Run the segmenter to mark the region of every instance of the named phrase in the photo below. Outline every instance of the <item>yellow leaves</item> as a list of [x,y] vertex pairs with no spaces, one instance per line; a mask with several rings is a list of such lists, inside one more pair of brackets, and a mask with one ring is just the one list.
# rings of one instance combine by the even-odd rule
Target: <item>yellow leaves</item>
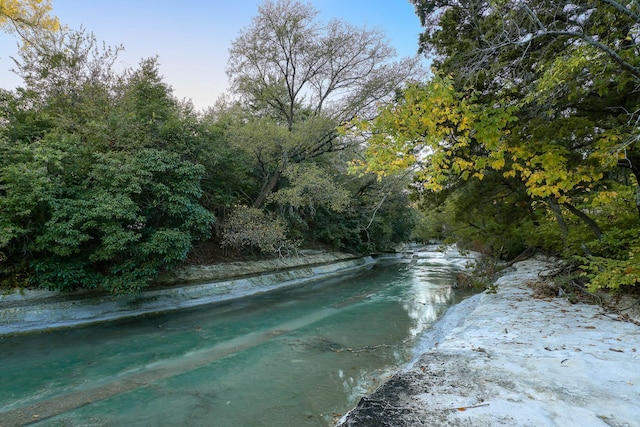
[[[357,124],[356,128],[369,133],[366,155],[366,171],[381,174],[393,173],[403,168],[413,167],[417,160],[415,153],[420,153],[421,164],[428,165],[422,171],[429,174],[427,187],[437,189],[454,174],[463,179],[484,179],[487,168],[500,171],[506,164],[502,139],[507,133],[506,126],[512,119],[511,110],[496,107],[488,110],[474,104],[472,98],[465,98],[455,91],[451,77],[437,76],[428,84],[411,86],[404,92],[404,97],[381,110],[379,115],[372,121]],[[489,152],[489,161],[483,156],[473,152]]]
[[495,170],[500,170],[504,167],[506,163],[502,152],[500,152],[496,158],[490,159],[488,163],[489,167],[490,167]]
[[359,159],[354,159],[349,162],[349,168],[350,172],[356,172],[366,168],[366,164],[363,160]]
[[431,176],[429,175],[422,175],[421,180],[423,184],[423,188],[428,191],[434,192],[436,193],[441,191],[445,188],[444,187],[439,181],[433,180]]
[[452,170],[457,173],[459,173],[468,172],[474,169],[474,163],[470,161],[461,158],[457,158],[453,160],[452,165]]
[[[384,109],[368,128],[373,136],[369,140],[366,161],[368,171],[384,174],[413,166],[418,158],[413,153],[421,153],[419,157],[423,169],[421,177],[427,190],[440,191],[452,177],[464,180],[471,179],[484,180],[492,170],[501,172],[504,178],[519,179],[524,183],[527,193],[534,199],[555,198],[563,203],[576,190],[588,188],[589,184],[602,177],[601,169],[606,153],[611,159],[612,145],[619,142],[619,135],[614,132],[599,135],[600,148],[584,154],[583,158],[577,158],[570,145],[563,142],[569,138],[582,138],[580,134],[555,133],[552,129],[533,123],[514,128],[516,108],[511,106],[502,107],[498,104],[488,108],[483,104],[476,104],[472,95],[466,97],[455,91],[451,78],[438,76],[426,85],[417,85],[407,89],[404,97],[391,106]],[[527,140],[518,136],[523,128],[536,131]]]
[[394,159],[391,163],[391,165],[396,168],[405,168],[415,163],[416,159],[415,160],[415,156],[411,155],[404,156],[406,157]]
[[459,130],[464,132],[465,131],[471,130],[470,119],[468,116],[465,116],[461,118],[459,123],[458,124],[458,128]]
[[535,186],[542,183],[546,180],[546,177],[544,171],[540,170],[536,170],[529,175],[526,181],[526,184],[531,187]]
[[49,14],[52,8],[50,0],[0,0],[0,27],[9,32],[14,31],[16,27],[21,28],[33,28],[56,31],[60,26],[57,18]]
[[547,187],[535,186],[529,186],[528,184],[527,192],[530,196],[540,198],[544,198],[548,197],[551,193]]
[[507,171],[503,173],[503,176],[506,178],[514,178],[516,175],[516,170],[512,169],[512,170]]
[[595,194],[591,202],[592,207],[596,207],[605,206],[609,205],[616,201],[619,197],[619,193],[616,191],[611,191],[603,190],[596,193]]

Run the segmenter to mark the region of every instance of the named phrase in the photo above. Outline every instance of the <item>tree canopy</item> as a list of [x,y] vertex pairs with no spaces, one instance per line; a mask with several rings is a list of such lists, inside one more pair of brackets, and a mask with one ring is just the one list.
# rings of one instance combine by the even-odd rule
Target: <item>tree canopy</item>
[[[231,252],[288,256],[302,247],[320,246],[366,253],[388,250],[409,238],[454,240],[503,258],[511,258],[533,247],[572,258],[590,277],[593,288],[635,286],[640,280],[640,7],[635,0],[518,1],[504,0],[412,0],[424,28],[418,48],[434,62],[429,79],[416,58],[397,59],[383,32],[335,20],[322,22],[311,4],[295,0],[265,0],[252,21],[233,42],[227,67],[231,92],[207,111],[198,114],[190,103],[178,101],[159,71],[159,58],[151,57],[122,72],[113,68],[123,47],[102,46],[91,33],[59,28],[48,1],[0,1],[0,26],[21,33],[23,45],[14,69],[25,83],[14,91],[0,90],[0,280],[4,286],[27,285],[58,289],[92,288],[118,293],[135,292],[149,285],[160,272],[189,262],[211,262],[210,253],[225,257]],[[29,32],[38,33],[37,43],[30,43]]]
[[8,32],[17,32],[24,37],[24,31],[29,29],[58,30],[60,25],[58,19],[50,14],[52,8],[50,0],[0,0],[0,28]]
[[262,189],[252,204],[259,208],[277,186],[288,164],[305,162],[327,153],[344,149],[351,141],[340,136],[337,129],[357,116],[374,113],[377,103],[390,99],[404,82],[419,76],[418,58],[408,58],[392,63],[395,53],[381,31],[359,28],[338,19],[325,23],[317,21],[317,12],[310,4],[294,0],[264,1],[248,29],[244,29],[232,44],[227,70],[233,91],[251,111],[253,121],[239,139],[253,151],[260,166],[263,177]]
[[[620,239],[619,229],[639,230],[640,193],[638,189],[640,96],[639,91],[640,25],[637,1],[544,1],[415,0],[416,10],[425,28],[419,48],[434,57],[435,78],[404,91],[404,96],[384,107],[377,120],[361,122],[361,131],[371,135],[366,168],[381,174],[411,165],[419,166],[420,193],[431,208],[455,209],[471,200],[494,207],[473,219],[458,210],[447,227],[457,236],[483,242],[499,255],[516,255],[504,248],[539,247],[582,256],[582,262],[598,271],[619,271],[612,284],[594,277],[595,285],[611,287],[638,282],[637,238]],[[556,222],[558,234],[546,225],[549,220]],[[506,211],[514,220],[499,221]],[[612,256],[618,261],[601,268]],[[509,230],[520,229],[520,236]],[[611,243],[608,251],[603,242]]]
[[141,61],[140,68],[118,75],[110,68],[117,56],[117,49],[99,49],[94,37],[81,32],[60,32],[41,40],[37,47],[26,43],[17,66],[27,85],[15,93],[3,92],[3,123],[0,141],[0,216],[2,273],[7,276],[26,277],[30,284],[59,289],[92,288],[109,290],[114,293],[132,292],[147,286],[160,270],[178,265],[186,259],[193,241],[210,235],[213,215],[198,203],[202,193],[200,183],[205,171],[203,167],[188,160],[181,151],[164,133],[172,118],[181,112],[168,87],[159,78],[155,59]]
[[106,46],[85,30],[55,29],[59,25],[50,15],[49,1],[10,1],[0,1],[0,23],[4,29],[20,31],[22,44],[14,69],[24,83],[14,91],[0,90],[0,287],[31,286],[62,290],[90,289],[118,294],[136,292],[152,284],[160,273],[188,263],[212,263],[239,256],[289,256],[302,247],[319,247],[368,253],[392,248],[397,243],[409,239],[415,218],[406,189],[408,181],[404,173],[377,181],[374,175],[350,176],[347,164],[362,153],[361,140],[350,139],[340,131],[355,115],[376,113],[375,103],[391,99],[407,79],[419,72],[416,58],[392,62],[393,51],[380,31],[356,28],[342,21],[319,22],[309,4],[291,1],[265,2],[250,26],[235,40],[228,69],[233,87],[229,102],[221,102],[201,114],[188,102],[178,101],[161,75],[158,57],[143,58],[135,68],[116,69],[123,46]]

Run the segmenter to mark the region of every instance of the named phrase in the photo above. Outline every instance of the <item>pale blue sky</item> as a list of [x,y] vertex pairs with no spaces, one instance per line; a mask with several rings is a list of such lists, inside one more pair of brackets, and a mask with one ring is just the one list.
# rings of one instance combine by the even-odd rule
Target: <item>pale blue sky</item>
[[[225,71],[230,45],[242,29],[248,27],[262,0],[185,0],[181,1],[147,0],[52,0],[54,14],[59,17],[61,23],[75,29],[83,26],[109,45],[124,44],[125,50],[121,56],[121,66],[136,66],[140,59],[158,55],[162,74],[166,82],[172,86],[177,97],[191,99],[198,108],[204,108],[213,104],[219,95],[227,89],[227,78]],[[319,19],[325,21],[334,18],[339,18],[358,26],[383,29],[400,57],[416,55],[421,27],[412,4],[407,0],[312,0],[311,2],[320,13]],[[0,86],[9,90],[20,84],[20,79],[9,71],[14,65],[10,57],[15,55],[18,41],[15,35],[0,33]]]

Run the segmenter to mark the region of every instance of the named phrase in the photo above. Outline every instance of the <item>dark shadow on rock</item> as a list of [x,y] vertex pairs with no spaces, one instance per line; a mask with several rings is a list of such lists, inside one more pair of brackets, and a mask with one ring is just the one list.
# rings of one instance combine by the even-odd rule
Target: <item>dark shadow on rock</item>
[[411,409],[407,407],[402,407],[397,404],[400,402],[399,396],[412,392],[413,383],[399,375],[392,378],[369,397],[363,397],[357,405],[351,412],[348,418],[341,426],[384,427],[401,427],[411,425],[402,420],[411,413]]

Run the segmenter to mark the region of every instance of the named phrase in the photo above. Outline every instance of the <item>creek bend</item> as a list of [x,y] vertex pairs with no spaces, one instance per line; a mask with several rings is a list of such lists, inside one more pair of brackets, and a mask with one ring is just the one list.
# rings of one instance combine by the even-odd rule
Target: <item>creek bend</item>
[[330,426],[363,395],[370,393],[396,370],[414,357],[422,336],[447,308],[471,294],[453,289],[456,273],[463,267],[463,258],[455,252],[438,252],[435,247],[425,247],[402,259],[378,262],[369,270],[226,303],[84,327],[0,339],[0,378],[0,425],[77,426],[161,425],[260,426]]

